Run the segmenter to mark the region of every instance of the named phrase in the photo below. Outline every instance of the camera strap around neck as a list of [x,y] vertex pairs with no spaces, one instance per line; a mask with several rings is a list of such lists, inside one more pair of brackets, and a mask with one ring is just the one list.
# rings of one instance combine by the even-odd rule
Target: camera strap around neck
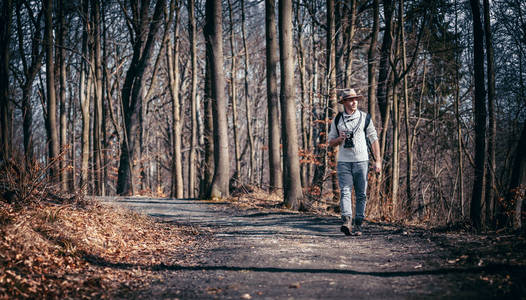
[[[360,111],[356,110],[360,115],[359,119],[356,125],[353,129],[349,129],[349,128],[345,119],[345,117],[343,114],[342,117],[345,128],[354,134],[358,128],[361,123],[362,115],[362,113]],[[350,114],[349,116],[351,116]]]

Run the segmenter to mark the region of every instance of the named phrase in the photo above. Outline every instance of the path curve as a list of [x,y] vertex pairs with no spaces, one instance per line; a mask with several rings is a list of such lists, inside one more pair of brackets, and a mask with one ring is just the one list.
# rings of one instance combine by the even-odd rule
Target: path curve
[[[469,298],[486,299],[512,295],[521,291],[499,288],[485,280],[483,276],[503,277],[511,273],[524,276],[524,267],[478,260],[475,253],[465,254],[464,249],[455,247],[455,238],[465,243],[470,241],[459,235],[432,233],[415,229],[403,229],[384,224],[366,224],[363,235],[358,237],[347,237],[339,232],[340,223],[337,218],[286,212],[267,212],[235,209],[227,203],[208,202],[204,201],[142,198],[98,198],[116,204],[125,206],[168,221],[195,226],[201,231],[210,232],[210,238],[203,240],[203,248],[196,253],[198,264],[188,265],[159,266],[157,271],[163,273],[165,279],[155,283],[147,290],[140,291],[135,298],[167,299],[376,299]],[[471,242],[479,243],[475,236]]]

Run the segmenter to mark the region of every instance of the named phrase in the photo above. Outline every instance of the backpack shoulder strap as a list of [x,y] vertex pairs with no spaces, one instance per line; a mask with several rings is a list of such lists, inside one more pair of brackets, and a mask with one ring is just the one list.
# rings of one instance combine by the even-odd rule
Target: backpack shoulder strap
[[[368,147],[368,152],[372,152],[371,144],[367,136],[367,131],[366,133],[367,128],[369,125],[371,121],[371,115],[367,113],[366,116],[366,118],[364,126],[364,133],[366,141],[367,149]],[[374,159],[374,154],[373,156],[373,161]]]
[[342,112],[338,112],[335,118],[334,122],[337,133],[338,137],[339,135],[339,133],[338,124],[342,116]]
[[367,127],[368,127],[371,120],[371,115],[367,113],[366,116],[364,128],[364,132],[366,133]]

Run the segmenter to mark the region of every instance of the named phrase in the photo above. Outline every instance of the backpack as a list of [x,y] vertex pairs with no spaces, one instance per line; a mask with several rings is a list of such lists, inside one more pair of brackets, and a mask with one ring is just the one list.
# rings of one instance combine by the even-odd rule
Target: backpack
[[[371,120],[371,115],[367,113],[366,116],[364,127],[364,133],[366,141],[366,146],[367,144],[368,151],[372,153],[371,145],[369,139],[367,138],[366,131],[367,127],[368,127]],[[338,135],[339,137],[339,133],[338,124],[343,114],[342,112],[338,112],[338,113],[335,118],[335,127]],[[374,155],[372,155],[373,159],[374,161]]]

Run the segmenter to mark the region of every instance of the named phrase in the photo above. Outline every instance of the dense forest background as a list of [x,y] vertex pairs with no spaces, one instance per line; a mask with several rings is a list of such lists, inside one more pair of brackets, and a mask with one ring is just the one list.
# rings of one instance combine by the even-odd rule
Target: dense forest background
[[526,186],[526,2],[518,0],[494,1],[422,0],[279,0],[197,0],[75,0],[2,0],[0,19],[0,79],[2,179],[19,176],[24,185],[1,187],[16,193],[20,202],[32,193],[50,190],[93,195],[144,195],[198,198],[225,198],[235,192],[259,189],[283,195],[284,205],[294,209],[308,209],[321,204],[331,205],[338,202],[334,149],[326,148],[328,125],[339,109],[337,98],[340,90],[353,87],[366,96],[359,108],[370,113],[379,134],[384,169],[380,175],[369,174],[368,214],[390,220],[411,220],[452,225],[469,220],[476,228],[521,227]]

